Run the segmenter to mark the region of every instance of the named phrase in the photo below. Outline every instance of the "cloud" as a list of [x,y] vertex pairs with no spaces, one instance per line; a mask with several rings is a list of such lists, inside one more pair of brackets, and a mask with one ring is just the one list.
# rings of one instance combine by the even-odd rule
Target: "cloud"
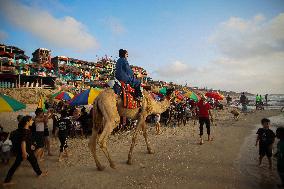
[[[284,76],[283,72],[284,68],[284,33],[284,13],[282,13],[269,20],[268,20],[262,15],[257,15],[248,20],[236,17],[232,17],[228,20],[220,24],[214,34],[210,38],[210,43],[216,46],[219,57],[211,63],[212,71],[211,69],[212,74],[222,73],[214,81],[222,88],[230,88],[240,91],[244,90],[253,92],[272,93],[284,93]],[[207,83],[217,87],[212,80]]]
[[4,31],[0,30],[0,41],[1,41],[5,40],[8,36],[8,34]]
[[282,31],[284,31],[284,12],[272,19],[267,21],[263,15],[257,15],[250,20],[246,20],[236,17],[232,17],[227,21],[223,23],[218,27],[216,31],[210,38],[210,42],[215,45],[222,54],[229,57],[234,58],[240,59],[253,57],[257,56],[261,56],[277,52],[284,52],[284,36]]
[[104,19],[104,21],[107,27],[109,27],[113,34],[122,34],[126,32],[126,31],[125,27],[121,24],[120,20],[114,17],[106,17],[108,18]]
[[3,1],[1,3],[0,10],[9,22],[13,24],[19,28],[31,33],[35,36],[47,42],[52,45],[59,47],[66,48],[81,52],[96,48],[98,44],[94,36],[89,33],[86,26],[72,17],[68,16],[61,18],[57,18],[52,15],[48,12],[44,10],[40,10],[38,7],[28,6],[12,1]]
[[206,64],[202,66],[192,68],[190,64],[177,61],[171,64],[158,69],[155,73],[159,79],[177,81],[182,84],[186,82],[192,86],[207,87],[217,89],[239,91],[237,92],[247,91],[255,93],[280,93],[284,94],[284,20],[284,14],[282,13],[270,19],[265,18],[263,15],[257,15],[252,18],[247,20],[237,17],[231,17],[226,21],[217,25],[215,30],[209,38],[210,45],[214,47],[210,50],[215,50],[215,57]]
[[155,75],[156,74],[161,77],[164,77],[168,79],[179,77],[183,77],[187,75],[189,73],[194,71],[193,67],[192,69],[188,64],[183,63],[179,61],[176,61],[171,64],[169,64],[159,68],[159,69],[155,71]]

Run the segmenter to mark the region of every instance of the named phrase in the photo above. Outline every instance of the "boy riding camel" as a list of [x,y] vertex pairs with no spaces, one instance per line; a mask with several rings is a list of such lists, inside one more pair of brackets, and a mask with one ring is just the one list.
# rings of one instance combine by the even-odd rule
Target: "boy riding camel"
[[121,57],[117,60],[116,65],[115,77],[118,81],[123,82],[126,84],[128,84],[135,89],[135,97],[138,101],[142,101],[143,96],[141,88],[141,81],[135,78],[134,74],[128,62],[127,57],[128,59],[128,54],[127,50],[121,49],[119,51],[119,57]]

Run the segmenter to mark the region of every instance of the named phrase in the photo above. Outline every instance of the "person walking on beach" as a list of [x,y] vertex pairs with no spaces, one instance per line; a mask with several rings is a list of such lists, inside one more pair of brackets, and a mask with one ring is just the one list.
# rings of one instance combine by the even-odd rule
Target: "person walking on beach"
[[268,94],[265,94],[265,103],[267,107],[268,104]]
[[256,110],[257,110],[260,103],[260,97],[257,93],[255,100],[255,102]]
[[39,108],[37,108],[35,112],[36,116],[35,117],[35,131],[36,129],[35,136],[36,145],[37,149],[35,154],[38,159],[38,160],[43,161],[44,155],[44,132],[45,124],[47,123],[48,119],[48,117],[44,115],[43,109]]
[[203,137],[203,126],[205,122],[205,124],[207,129],[208,141],[212,140],[212,138],[210,138],[210,122],[209,115],[212,123],[213,119],[210,109],[212,108],[209,103],[205,101],[205,97],[203,95],[200,100],[197,104],[197,113],[199,120],[200,128],[199,126],[200,132],[200,144],[201,146],[204,142],[203,141],[202,135]]
[[67,112],[62,110],[61,117],[58,122],[56,126],[55,135],[56,136],[58,136],[60,143],[60,150],[58,162],[62,161],[63,157],[63,152],[68,158],[68,153],[67,149],[68,145],[67,146],[68,131],[70,128],[72,123],[70,119],[67,116]]
[[280,187],[284,188],[284,127],[278,127],[276,131],[276,136],[279,140],[279,142],[277,144],[277,151],[276,155],[277,159],[277,170],[282,183],[283,184],[277,186]]
[[226,98],[227,104],[227,105],[231,105],[230,104],[232,101],[232,97],[228,94]]
[[271,160],[272,154],[272,150],[273,144],[275,140],[275,134],[270,128],[269,130],[270,124],[270,120],[266,118],[264,118],[261,120],[262,128],[259,128],[256,134],[257,134],[257,137],[255,146],[257,146],[259,142],[259,166],[261,165],[263,157],[266,156],[267,156],[269,163],[269,169],[272,169],[272,158]]
[[46,115],[47,117],[45,122],[44,123],[44,143],[48,153],[48,156],[53,156],[53,154],[51,152],[51,143],[49,135],[50,135],[49,128],[49,127],[51,128],[53,127],[52,123],[53,125],[52,115],[53,117],[53,109],[48,109],[48,114]]
[[245,94],[244,95],[244,91],[240,97],[240,102],[242,106],[242,111],[245,112],[247,111],[247,98]]
[[43,173],[40,168],[37,161],[36,157],[35,157],[33,152],[34,146],[31,145],[32,141],[31,140],[31,133],[30,129],[29,129],[33,122],[32,117],[30,116],[24,116],[20,122],[18,127],[19,129],[18,141],[19,140],[18,146],[16,146],[17,152],[16,158],[14,163],[10,169],[9,170],[3,184],[4,186],[12,184],[11,180],[15,172],[20,165],[23,160],[28,160],[32,166],[33,170],[35,171],[38,176],[46,176],[48,172]]
[[156,135],[159,135],[160,133],[160,116],[161,118],[160,114],[156,114],[154,118],[156,131]]
[[134,74],[128,62],[127,57],[128,59],[128,54],[127,50],[121,49],[119,51],[119,57],[121,57],[117,60],[116,65],[115,78],[119,81],[121,81],[125,83],[126,84],[130,84],[135,90],[135,97],[137,100],[142,101],[143,96],[141,86],[141,81],[135,78]]

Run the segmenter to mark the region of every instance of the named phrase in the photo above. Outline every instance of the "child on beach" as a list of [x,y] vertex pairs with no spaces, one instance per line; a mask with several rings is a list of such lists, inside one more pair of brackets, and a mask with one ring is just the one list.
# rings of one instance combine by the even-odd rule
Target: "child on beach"
[[266,156],[267,156],[269,163],[269,168],[271,171],[272,167],[272,158],[271,160],[272,154],[272,150],[273,144],[275,140],[275,133],[270,129],[269,128],[270,124],[270,120],[266,118],[262,118],[261,123],[263,128],[259,128],[256,134],[258,135],[257,137],[255,146],[257,146],[259,142],[259,166],[261,165],[263,157]]
[[10,159],[10,151],[12,147],[12,143],[8,136],[9,136],[9,133],[5,133],[1,136],[0,145],[1,157],[2,161],[4,164],[8,164]]
[[159,135],[160,133],[160,114],[156,114],[154,119],[155,121],[156,135]]
[[277,186],[280,187],[284,188],[284,127],[278,127],[276,131],[276,136],[279,140],[279,142],[277,144],[277,151],[276,155],[277,159],[277,170],[282,183],[283,184]]
[[67,146],[68,131],[70,128],[72,123],[70,119],[67,117],[67,113],[66,111],[62,111],[61,113],[61,117],[58,122],[56,126],[55,135],[56,136],[58,136],[60,143],[60,147],[59,162],[62,161],[63,156],[63,152],[68,158],[68,153],[67,149],[68,145]]
[[35,112],[35,116],[36,114],[34,121],[36,133],[35,131],[35,138],[37,149],[35,153],[36,156],[38,160],[43,161],[44,155],[44,127],[47,121],[47,116],[44,115],[43,109],[39,108],[37,108]]

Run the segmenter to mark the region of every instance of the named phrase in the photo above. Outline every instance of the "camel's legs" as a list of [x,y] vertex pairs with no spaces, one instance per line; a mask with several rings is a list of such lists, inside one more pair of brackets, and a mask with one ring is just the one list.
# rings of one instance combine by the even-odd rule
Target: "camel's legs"
[[112,125],[116,124],[115,123],[114,121],[110,121],[106,120],[105,122],[105,126],[103,131],[101,135],[99,136],[98,143],[100,146],[100,147],[104,153],[110,164],[111,169],[112,168],[115,168],[115,165],[112,160],[109,154],[107,147],[107,141],[108,137],[111,133],[112,129]]
[[96,152],[97,138],[98,134],[96,130],[94,128],[92,134],[92,135],[89,142],[89,148],[90,148],[95,161],[96,165],[99,171],[100,169],[100,171],[104,170],[104,168],[100,163],[97,156]]
[[108,160],[110,164],[110,167],[114,169],[116,168],[116,167],[112,160],[110,156],[107,148],[106,141],[104,140],[102,145],[101,148]]
[[138,123],[133,136],[131,146],[129,151],[127,164],[130,164],[131,166],[132,162],[132,157],[133,151],[136,141],[138,132],[139,132],[142,126],[141,120],[139,119]]
[[145,121],[142,125],[142,129],[144,138],[146,143],[147,149],[149,154],[153,154],[154,153],[151,148],[150,146],[150,142],[149,144],[147,133],[146,124]]

